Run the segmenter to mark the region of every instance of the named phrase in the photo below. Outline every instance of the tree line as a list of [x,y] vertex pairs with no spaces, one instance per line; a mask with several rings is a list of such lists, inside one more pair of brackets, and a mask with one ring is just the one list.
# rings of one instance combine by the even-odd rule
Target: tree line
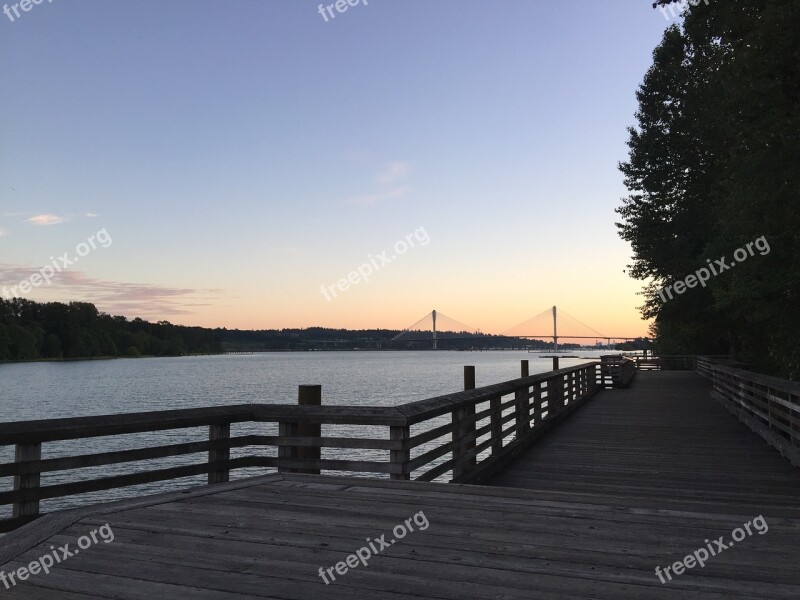
[[[42,303],[20,298],[0,300],[0,361],[17,361],[51,359],[75,359],[156,356],[179,356],[197,354],[218,354],[230,351],[301,351],[324,350],[427,350],[432,348],[431,332],[406,332],[400,340],[392,341],[402,331],[388,329],[354,330],[313,327],[303,329],[245,330],[218,328],[214,329],[174,325],[166,321],[153,323],[137,318],[130,320],[122,316],[113,316],[100,312],[93,304],[81,302],[59,303]],[[437,332],[438,348],[445,350],[521,349],[550,350],[553,342],[538,340],[524,340],[496,335],[465,332]],[[638,340],[616,348],[632,350],[648,347],[648,340]],[[578,344],[560,343],[559,350],[575,350]]]
[[[356,330],[311,327],[303,329],[257,330],[240,330],[216,329],[215,332],[221,340],[224,348],[229,351],[308,350],[356,349],[411,350],[426,350],[432,347],[431,332],[406,332],[399,340],[392,340],[403,331],[386,329]],[[437,331],[437,348],[451,350],[476,350],[526,348],[546,350],[552,347],[552,343],[539,340],[521,340],[517,338],[478,333]],[[559,344],[564,349],[579,347],[574,344]]]
[[[789,378],[800,377],[800,349],[796,337],[800,329],[800,134],[800,5],[797,0],[728,0],[687,4],[683,24],[669,27],[653,54],[653,61],[638,92],[637,125],[629,130],[629,159],[620,165],[629,193],[619,210],[621,237],[633,244],[632,276],[645,281],[643,315],[653,320],[652,333],[658,351],[669,354],[730,354],[762,371]],[[771,251],[746,255],[734,252],[763,237]],[[717,273],[701,283],[691,275],[714,266]],[[672,0],[658,0],[653,7],[672,5]],[[720,256],[730,268],[721,268]]]
[[20,298],[0,301],[0,361],[16,360],[71,359],[103,357],[178,356],[189,354],[209,354],[222,352],[221,342],[214,332],[207,329],[174,325],[166,321],[151,323],[138,318],[131,320],[121,316],[111,316],[100,312],[93,304],[81,302],[59,303],[40,303]]
[[[166,321],[154,323],[137,318],[130,320],[123,316],[113,316],[100,312],[92,303],[78,302],[62,303],[58,302],[42,303],[20,298],[0,300],[0,361],[17,361],[51,359],[74,359],[154,356],[158,357],[200,354],[219,354],[228,351],[289,351],[374,349],[393,350],[420,350],[432,348],[430,333],[411,332],[403,339],[392,341],[401,331],[388,329],[354,330],[313,327],[304,329],[244,330],[214,329],[174,325]],[[519,340],[515,338],[465,332],[438,332],[439,349],[455,350],[528,348],[548,350],[552,343],[538,340]],[[577,348],[575,344],[560,344],[561,349]]]

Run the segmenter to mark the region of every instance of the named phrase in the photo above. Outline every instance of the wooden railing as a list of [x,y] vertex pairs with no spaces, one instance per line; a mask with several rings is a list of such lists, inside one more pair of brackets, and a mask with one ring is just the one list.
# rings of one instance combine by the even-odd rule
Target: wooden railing
[[620,354],[601,356],[601,373],[603,386],[607,388],[627,388],[636,374],[636,365],[635,361]]
[[713,387],[712,396],[771,445],[780,451],[795,466],[800,467],[800,383],[757,374],[736,367],[729,363],[724,364],[708,357],[697,357],[697,371],[712,382]]
[[[653,354],[646,351],[644,354],[637,352],[622,352],[621,354],[635,362],[637,370],[666,370],[693,371],[697,369],[697,355],[677,355]],[[715,355],[706,357],[722,362],[728,362],[729,357],[726,355]]]
[[[13,477],[13,490],[0,493],[0,506],[13,506],[12,517],[0,520],[0,531],[9,531],[40,516],[40,501],[206,474],[209,485],[229,481],[231,471],[250,468],[266,468],[286,472],[318,473],[325,471],[382,475],[401,480],[447,480],[466,484],[484,481],[601,387],[596,362],[474,389],[474,370],[465,369],[465,391],[394,407],[366,407],[295,405],[244,405],[0,424],[0,446],[15,446],[15,461],[0,464],[0,477]],[[75,440],[109,439],[125,435],[174,430],[187,432],[193,428],[204,428],[207,438],[189,442],[42,459],[43,445]],[[207,452],[207,459],[189,464],[77,479],[74,470],[198,454]],[[232,435],[232,424],[277,424],[277,435]],[[367,426],[365,435],[323,436],[321,426]],[[321,457],[321,449],[356,449],[361,460]],[[58,474],[68,482],[42,486],[41,474]],[[300,399],[312,397],[319,394],[319,386],[301,386]],[[231,449],[254,449],[261,451],[232,459]],[[527,375],[527,361],[523,361],[523,375]]]

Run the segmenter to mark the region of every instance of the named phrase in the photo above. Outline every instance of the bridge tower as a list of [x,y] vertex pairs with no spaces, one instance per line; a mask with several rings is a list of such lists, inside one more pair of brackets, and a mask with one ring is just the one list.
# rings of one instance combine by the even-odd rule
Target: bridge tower
[[554,353],[558,353],[558,347],[557,324],[557,307],[553,306],[552,310],[553,318],[553,327]]
[[432,347],[433,351],[438,349],[437,344],[437,334],[436,325],[437,315],[437,311],[434,309],[431,314],[432,314]]

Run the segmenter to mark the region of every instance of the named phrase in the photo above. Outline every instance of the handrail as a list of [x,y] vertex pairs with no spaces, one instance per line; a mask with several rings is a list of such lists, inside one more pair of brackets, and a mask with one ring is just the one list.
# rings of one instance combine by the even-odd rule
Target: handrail
[[800,467],[800,383],[750,372],[731,365],[740,363],[721,363],[711,358],[699,356],[697,360],[697,370],[699,374],[710,380],[713,386],[712,396],[757,434],[774,447],[795,466]]
[[602,381],[605,388],[625,388],[629,386],[636,374],[636,362],[620,354],[601,356],[601,367]]
[[[286,472],[319,473],[323,470],[384,475],[395,479],[428,481],[444,478],[449,481],[474,483],[485,480],[599,389],[597,362],[585,364],[392,407],[314,406],[255,404],[5,423],[0,424],[0,446],[15,446],[15,461],[0,464],[0,477],[14,477],[13,491],[0,492],[0,506],[13,506],[13,517],[0,520],[0,531],[7,531],[39,517],[42,500],[207,474],[209,484],[228,482],[232,471],[251,468],[266,468]],[[207,427],[207,437],[176,443],[42,459],[42,445],[82,439],[94,439],[171,430],[187,430]],[[209,453],[206,461],[101,476],[42,485],[41,474],[63,474],[75,470],[200,454]],[[277,424],[277,435],[231,435],[231,425]],[[305,451],[310,448],[360,449],[359,460],[325,457]],[[362,436],[351,432],[345,436],[322,435],[320,425],[370,426]],[[272,449],[272,456],[259,451],[232,458],[231,449]],[[308,434],[307,425],[317,425],[316,434]]]

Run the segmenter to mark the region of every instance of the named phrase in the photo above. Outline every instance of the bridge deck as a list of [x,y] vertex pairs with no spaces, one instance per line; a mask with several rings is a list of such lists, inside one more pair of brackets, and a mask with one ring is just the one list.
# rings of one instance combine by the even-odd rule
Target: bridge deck
[[[108,522],[116,539],[90,547],[45,574],[35,575],[8,591],[0,585],[0,597],[27,600],[97,598],[149,600],[153,598],[240,600],[247,598],[398,599],[404,598],[481,599],[652,598],[656,600],[746,598],[797,599],[800,595],[796,557],[800,542],[800,474],[707,397],[706,382],[691,373],[642,373],[630,389],[603,392],[499,476],[495,483],[513,487],[467,486],[293,475],[279,475],[51,515],[1,540],[0,569],[8,573],[50,552],[50,546],[75,545],[77,539]],[[734,528],[762,514],[770,528],[763,536],[757,533],[664,585],[654,574],[655,565],[667,566],[722,535],[727,543]],[[318,575],[319,567],[329,568],[383,534],[394,539],[392,529],[422,511],[429,527],[414,532],[327,586]]]

